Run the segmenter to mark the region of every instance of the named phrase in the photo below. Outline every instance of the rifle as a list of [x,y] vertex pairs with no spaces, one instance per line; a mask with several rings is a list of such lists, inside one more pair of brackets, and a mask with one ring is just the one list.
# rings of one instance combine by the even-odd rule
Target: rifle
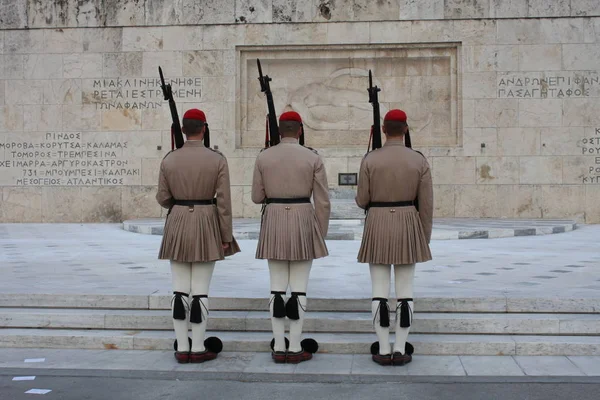
[[[370,69],[369,71],[369,88],[367,89],[369,94],[369,101],[373,106],[373,112],[374,122],[371,129],[371,138],[373,139],[373,143],[372,150],[382,147],[381,138],[380,113],[378,98],[378,92],[382,90],[376,86],[373,88],[372,79],[372,74]],[[405,136],[405,146],[409,148],[413,148],[412,147],[409,130],[407,129]]]
[[274,105],[273,98],[269,83],[272,79],[268,75],[263,76],[260,60],[257,58],[257,63],[259,75],[258,79],[261,87],[261,92],[265,93],[267,100],[268,112],[266,125],[265,148],[276,145],[280,142],[280,137],[277,118]]
[[176,106],[175,102],[173,98],[171,84],[165,84],[165,82],[161,67],[158,67],[164,99],[164,100],[168,100],[172,118],[171,134],[172,142],[172,149],[175,147],[179,149],[184,145],[184,141],[180,123]]
[[376,86],[373,86],[371,69],[369,72],[369,87],[367,90],[369,94],[369,101],[373,107],[373,124],[371,127],[371,131],[369,143],[369,147],[371,147],[371,139],[372,141],[372,150],[374,150],[382,147],[381,134],[380,111],[378,97],[378,92],[382,90]]
[[[369,145],[370,148],[372,138],[372,150],[382,147],[381,136],[380,113],[378,98],[378,92],[382,90],[376,86],[373,86],[371,69],[369,72],[369,88],[367,89],[369,94],[369,102],[372,103],[373,109],[373,116],[374,120],[371,129],[371,135]],[[405,146],[412,149],[411,141],[408,129],[405,135]],[[415,206],[418,212],[419,207],[418,202],[418,196],[415,200]]]

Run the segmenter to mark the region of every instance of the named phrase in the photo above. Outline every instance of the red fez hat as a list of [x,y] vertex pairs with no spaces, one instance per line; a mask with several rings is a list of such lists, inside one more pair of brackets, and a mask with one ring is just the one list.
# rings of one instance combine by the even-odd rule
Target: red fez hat
[[407,116],[405,112],[401,110],[397,109],[392,109],[394,110],[391,110],[386,114],[384,118],[384,122],[387,121],[395,121],[406,122],[407,120]]
[[282,113],[279,119],[279,121],[295,121],[301,123],[302,123],[302,120],[300,116],[297,112],[293,111],[287,111],[289,112]]
[[198,109],[191,109],[187,111],[186,111],[183,117],[183,119],[199,120],[203,122],[206,122],[206,117],[203,111],[202,111]]

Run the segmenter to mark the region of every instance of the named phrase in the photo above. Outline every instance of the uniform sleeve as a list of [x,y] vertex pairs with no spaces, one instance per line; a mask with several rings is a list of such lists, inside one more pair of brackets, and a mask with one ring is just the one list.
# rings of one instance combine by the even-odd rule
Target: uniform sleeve
[[316,216],[322,236],[325,238],[328,232],[329,221],[331,208],[329,196],[329,192],[325,166],[322,161],[321,157],[318,157],[315,167],[313,178],[313,198]]
[[361,209],[366,209],[370,201],[370,183],[369,174],[366,161],[366,158],[363,158],[360,168],[359,177],[358,181],[357,194],[355,198],[356,203]]
[[419,214],[425,233],[428,244],[430,242],[432,233],[433,213],[433,192],[431,172],[430,167],[426,159],[423,159],[424,166],[422,172],[418,190],[418,198]]
[[165,163],[161,162],[159,173],[158,192],[157,190],[156,198],[157,202],[164,208],[168,209],[172,207],[174,203],[174,199],[172,194],[170,191],[166,175],[164,164]]
[[254,169],[252,186],[252,190],[251,194],[252,200],[255,204],[261,204],[266,198],[266,194],[263,182],[262,172],[261,172],[258,158],[257,158]]
[[230,185],[230,180],[227,159],[223,156],[220,161],[219,166],[216,189],[217,207],[221,238],[222,243],[228,243],[232,242],[233,233],[232,222],[232,207]]

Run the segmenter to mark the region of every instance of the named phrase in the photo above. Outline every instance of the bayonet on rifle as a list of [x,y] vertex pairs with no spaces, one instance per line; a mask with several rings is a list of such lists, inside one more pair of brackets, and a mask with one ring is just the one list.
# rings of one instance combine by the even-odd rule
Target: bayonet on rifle
[[172,141],[172,147],[180,148],[184,145],[184,141],[180,123],[176,106],[172,93],[171,84],[166,84],[161,67],[158,67],[164,99],[168,101],[171,113],[172,121],[171,131]]
[[369,70],[369,88],[367,89],[369,94],[369,101],[373,107],[373,124],[371,128],[371,134],[370,143],[372,139],[372,150],[382,147],[381,134],[380,111],[378,97],[378,92],[382,90],[376,86],[373,86],[372,75],[371,70]]
[[259,80],[261,88],[261,92],[265,93],[267,100],[268,111],[267,120],[267,130],[265,140],[265,148],[276,145],[280,142],[280,137],[277,118],[275,110],[273,98],[269,83],[272,79],[268,75],[263,75],[260,60],[257,58],[257,63],[259,75],[258,81]]

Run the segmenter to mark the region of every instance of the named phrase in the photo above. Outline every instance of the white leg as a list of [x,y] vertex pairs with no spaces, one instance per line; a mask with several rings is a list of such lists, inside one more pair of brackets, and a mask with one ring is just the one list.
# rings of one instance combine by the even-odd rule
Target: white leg
[[192,352],[204,352],[205,350],[204,341],[208,318],[209,308],[208,292],[215,265],[214,260],[213,262],[201,263],[193,263],[192,268],[192,282],[191,286],[192,298],[192,304],[194,301],[196,296],[207,296],[205,297],[198,297],[200,309],[202,316],[202,323],[192,323]]
[[[179,292],[187,294],[181,298],[184,302],[190,304],[187,295],[189,295],[191,287],[191,263],[186,263],[171,261],[172,281],[173,292]],[[184,352],[190,351],[188,337],[188,326],[187,313],[184,320],[173,319],[173,323],[177,341],[177,351]],[[175,307],[175,300],[172,303],[172,312]]]
[[[289,261],[269,260],[268,261],[270,276],[270,288],[272,292],[286,292],[289,279]],[[273,317],[274,300],[275,294],[270,294],[270,302],[269,300],[273,334],[275,340],[274,349],[275,351],[282,352],[286,350],[285,341],[285,318],[277,318]],[[285,294],[282,295],[284,302],[285,300]]]
[[[394,265],[395,285],[396,299],[413,299],[413,287],[415,271],[415,264],[407,264],[405,265]],[[395,328],[396,330],[395,337],[394,352],[400,352],[401,354],[405,354],[405,345],[410,331],[410,327],[404,328],[400,327],[401,309],[397,307]],[[410,320],[410,324],[412,324],[412,320],[413,300],[407,301],[409,309],[409,311],[405,310]],[[397,305],[400,306],[400,301]]]
[[298,352],[302,350],[301,344],[301,338],[305,312],[307,303],[306,292],[308,284],[309,276],[312,264],[312,260],[308,260],[306,261],[294,261],[290,262],[290,277],[289,281],[292,294],[296,292],[304,293],[304,295],[298,295],[297,298],[300,305],[298,309],[299,320],[290,320],[290,339],[289,352]]
[[[375,264],[369,264],[372,284],[372,298],[379,298],[388,299],[390,288],[391,265]],[[383,304],[379,301],[375,299],[372,303],[372,313],[375,331],[377,335],[379,343],[379,354],[383,355],[387,355],[391,354],[391,348],[389,338],[389,327],[382,327],[380,323],[380,308]]]

